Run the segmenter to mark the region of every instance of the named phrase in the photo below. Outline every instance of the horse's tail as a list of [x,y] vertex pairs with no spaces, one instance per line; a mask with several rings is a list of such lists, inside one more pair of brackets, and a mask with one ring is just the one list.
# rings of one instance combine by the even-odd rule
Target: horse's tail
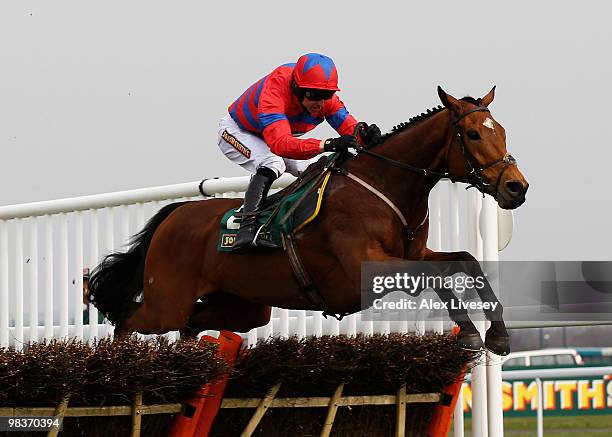
[[145,258],[154,233],[160,224],[176,209],[187,202],[177,202],[165,206],[156,213],[139,233],[133,236],[129,243],[129,248],[127,252],[117,252],[107,255],[99,265],[94,269],[90,280],[89,299],[101,313],[114,324],[126,319],[131,313],[135,307],[134,298],[143,291]]

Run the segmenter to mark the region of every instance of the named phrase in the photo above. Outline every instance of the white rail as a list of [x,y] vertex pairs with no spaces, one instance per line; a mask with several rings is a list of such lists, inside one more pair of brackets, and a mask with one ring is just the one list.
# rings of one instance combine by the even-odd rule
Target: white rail
[[[205,179],[204,182],[194,182],[170,185],[85,196],[52,200],[4,206],[0,206],[0,220],[10,220],[20,218],[28,218],[48,215],[114,207],[135,204],[176,199],[188,197],[201,196],[199,188],[201,183],[203,192],[208,196],[232,192],[243,192],[249,182],[249,176],[243,177]],[[286,174],[274,182],[273,188],[283,188],[296,178]]]

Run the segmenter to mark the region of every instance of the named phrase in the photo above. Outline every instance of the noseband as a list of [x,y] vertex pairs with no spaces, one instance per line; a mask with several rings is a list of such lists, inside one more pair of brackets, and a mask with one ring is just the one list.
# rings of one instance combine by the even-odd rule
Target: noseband
[[[364,148],[357,149],[358,153],[372,156],[385,161],[391,165],[408,170],[419,173],[426,177],[446,178],[454,182],[468,183],[467,189],[474,187],[484,195],[489,188],[493,186],[493,192],[489,194],[496,198],[499,190],[499,185],[502,176],[509,167],[517,163],[514,157],[508,153],[496,160],[482,166],[474,165],[477,161],[471,152],[467,148],[458,122],[468,115],[475,112],[490,112],[488,108],[483,106],[477,106],[462,114],[453,120],[453,124],[460,149],[469,169],[468,177],[463,177],[454,175],[449,172],[442,172],[421,168],[392,159]],[[503,163],[504,167],[500,172],[494,185],[484,182],[483,171]],[[363,124],[359,123],[355,130],[362,128]]]

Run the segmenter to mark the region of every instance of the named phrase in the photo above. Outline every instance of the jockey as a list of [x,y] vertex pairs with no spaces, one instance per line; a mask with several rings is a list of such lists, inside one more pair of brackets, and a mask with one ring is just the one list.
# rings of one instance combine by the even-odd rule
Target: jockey
[[[258,238],[254,241],[257,232],[256,217],[274,180],[286,171],[295,176],[299,176],[318,154],[325,152],[345,152],[359,145],[353,134],[358,121],[350,115],[342,102],[335,93],[339,91],[337,70],[331,58],[317,53],[310,53],[300,57],[296,63],[282,65],[249,87],[228,109],[229,114],[220,120],[218,143],[221,150],[229,159],[254,174],[246,191],[240,228],[232,249],[243,250],[252,246],[272,248],[277,247],[271,240]],[[320,125],[325,120],[339,133],[339,137],[325,140],[296,138]],[[360,134],[360,142],[369,143],[380,137],[380,130],[373,124]]]

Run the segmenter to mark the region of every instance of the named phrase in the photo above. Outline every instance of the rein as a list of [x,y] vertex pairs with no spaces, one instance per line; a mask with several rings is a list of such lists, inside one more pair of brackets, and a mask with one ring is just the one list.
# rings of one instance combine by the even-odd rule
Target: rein
[[[383,193],[354,174],[345,169],[344,167],[331,165],[329,168],[334,171],[343,175],[354,181],[386,203],[395,213],[403,225],[404,238],[409,242],[415,239],[417,231],[426,223],[429,216],[429,209],[428,206],[424,217],[416,227],[412,228],[410,227],[406,218],[399,208]],[[385,160],[389,160],[391,163],[395,163],[412,170],[418,168],[411,165],[402,163],[398,161],[392,160],[384,156],[370,152],[365,149],[357,149],[368,152]],[[360,130],[367,126],[364,122],[359,122],[355,127],[353,135],[356,139]]]
[[[487,188],[493,186],[484,181],[483,171],[502,163],[506,165],[499,174],[495,183],[493,197],[497,196],[500,181],[502,176],[510,165],[516,165],[516,160],[512,155],[508,154],[499,159],[480,167],[474,165],[475,158],[466,147],[462,132],[458,122],[473,112],[491,112],[488,108],[483,106],[479,106],[464,113],[453,120],[453,125],[455,128],[457,140],[463,155],[469,167],[469,177],[464,177],[458,176],[448,172],[441,172],[419,167],[389,158],[383,155],[374,152],[364,147],[356,149],[358,154],[363,154],[371,156],[384,161],[393,166],[417,173],[421,173],[425,177],[445,178],[450,180],[454,183],[457,182],[469,184],[466,189],[474,187],[484,195]],[[359,123],[356,129],[361,129],[364,124]]]

